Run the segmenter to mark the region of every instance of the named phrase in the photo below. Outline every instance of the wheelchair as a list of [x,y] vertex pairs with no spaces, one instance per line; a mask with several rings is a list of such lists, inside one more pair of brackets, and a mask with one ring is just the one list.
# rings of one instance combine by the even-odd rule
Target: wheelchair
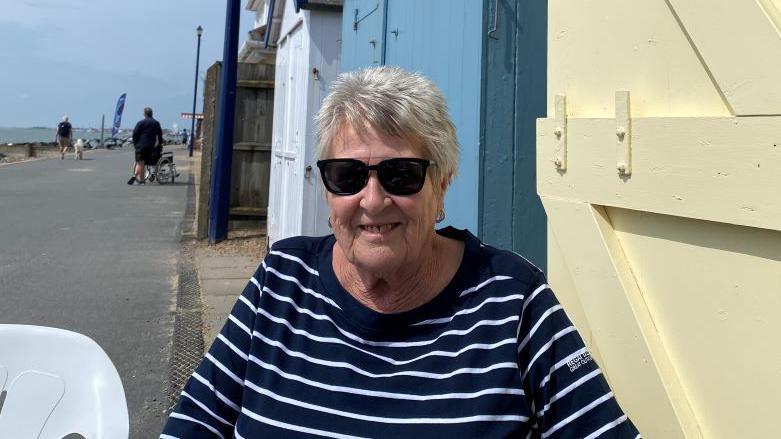
[[[144,181],[155,182],[159,184],[174,183],[176,178],[180,175],[176,171],[176,167],[173,156],[173,151],[163,152],[161,147],[156,147],[150,161],[145,163],[144,176],[143,174]],[[131,174],[135,176],[135,160],[131,166]]]

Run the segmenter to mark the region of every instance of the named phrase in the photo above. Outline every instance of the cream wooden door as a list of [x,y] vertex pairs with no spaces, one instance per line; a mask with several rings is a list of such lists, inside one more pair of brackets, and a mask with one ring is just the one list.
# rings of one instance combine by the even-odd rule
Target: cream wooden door
[[646,438],[740,438],[781,437],[776,415],[781,385],[781,187],[781,0],[601,0],[595,1],[555,0],[549,2],[548,118],[537,120],[537,184],[549,221],[549,276],[551,284],[599,362],[622,405]]
[[277,50],[276,92],[275,96],[274,119],[272,142],[270,190],[270,201],[268,219],[268,229],[269,245],[281,239],[301,234],[302,210],[302,185],[304,170],[306,111],[306,74],[305,37],[302,26],[298,26],[281,41]]

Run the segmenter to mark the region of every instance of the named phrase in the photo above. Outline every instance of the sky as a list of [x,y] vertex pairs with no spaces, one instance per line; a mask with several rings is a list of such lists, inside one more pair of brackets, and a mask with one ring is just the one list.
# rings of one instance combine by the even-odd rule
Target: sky
[[[200,24],[204,30],[201,42],[197,111],[202,111],[203,85],[206,69],[222,58],[225,21],[226,0],[0,0],[0,126],[9,127],[55,126],[67,114],[75,127],[100,127],[101,115],[105,115],[107,127],[111,125],[117,100],[121,93],[128,93],[121,126],[132,127],[142,116],[143,108],[149,105],[164,128],[189,127],[190,122],[181,118],[179,113],[192,111],[197,41],[195,29]],[[255,13],[245,10],[246,0],[241,0],[241,20],[239,46],[246,38],[246,32],[254,27]]]

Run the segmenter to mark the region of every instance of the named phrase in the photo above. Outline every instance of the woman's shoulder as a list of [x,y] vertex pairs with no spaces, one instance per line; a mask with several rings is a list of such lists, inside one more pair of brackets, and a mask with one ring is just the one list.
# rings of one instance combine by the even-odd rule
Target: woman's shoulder
[[333,241],[333,235],[317,236],[319,237],[307,236],[296,236],[282,239],[274,242],[269,251],[284,251],[284,250],[300,252],[312,252],[316,253],[322,251],[326,242],[329,241]]
[[258,268],[258,271],[268,271],[269,267],[276,269],[284,269],[286,272],[291,270],[296,271],[303,269],[308,272],[315,275],[319,275],[316,268],[319,264],[319,260],[325,251],[329,251],[333,245],[334,239],[333,235],[319,237],[303,236],[298,236],[282,239],[275,242],[270,247],[262,263]]
[[538,283],[544,280],[544,273],[540,268],[523,256],[515,252],[490,245],[483,242],[467,230],[454,229],[445,232],[445,236],[463,240],[465,244],[465,257],[478,266],[482,276],[489,278],[498,276],[512,278],[524,284]]

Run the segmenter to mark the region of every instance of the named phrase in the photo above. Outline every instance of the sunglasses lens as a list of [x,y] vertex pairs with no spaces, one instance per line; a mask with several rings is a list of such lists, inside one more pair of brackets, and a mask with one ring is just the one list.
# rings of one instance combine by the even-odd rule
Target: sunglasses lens
[[355,160],[326,161],[321,167],[321,171],[326,188],[332,193],[346,195],[358,193],[366,184],[367,171],[366,167],[362,162]]
[[337,195],[353,195],[361,191],[367,184],[370,170],[376,170],[378,179],[385,191],[391,194],[404,196],[418,193],[422,188],[425,182],[427,166],[431,163],[427,160],[415,158],[396,158],[384,160],[375,165],[369,166],[363,162],[355,159],[335,159],[323,160],[316,162],[321,172],[322,178],[327,190]]
[[380,163],[378,169],[378,177],[385,190],[394,195],[410,195],[419,192],[422,188],[425,181],[427,161],[418,159],[410,159],[400,158],[386,160]]

